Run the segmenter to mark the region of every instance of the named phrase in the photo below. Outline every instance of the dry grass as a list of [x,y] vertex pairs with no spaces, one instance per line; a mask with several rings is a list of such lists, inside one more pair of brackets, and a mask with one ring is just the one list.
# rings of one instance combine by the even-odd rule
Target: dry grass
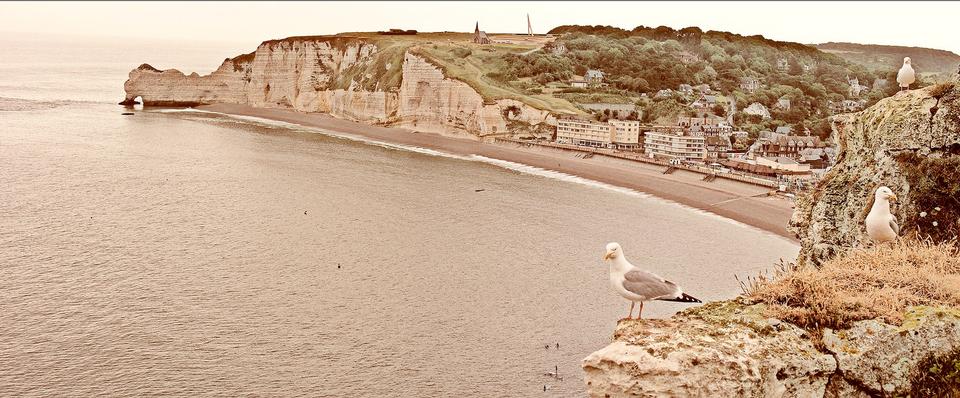
[[742,284],[746,297],[752,301],[768,304],[768,315],[811,330],[820,330],[827,327],[837,329],[848,328],[854,321],[879,318],[896,325],[903,323],[903,313],[907,307],[920,305],[960,307],[960,252],[953,242],[934,244],[934,243],[905,240],[893,245],[884,245],[868,250],[856,250],[827,262],[819,269],[811,267],[797,268],[790,265],[781,265],[772,277],[764,276],[749,279]]

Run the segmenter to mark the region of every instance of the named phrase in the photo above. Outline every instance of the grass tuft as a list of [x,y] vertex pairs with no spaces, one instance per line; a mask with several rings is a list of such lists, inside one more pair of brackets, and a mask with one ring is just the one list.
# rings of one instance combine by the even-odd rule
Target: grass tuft
[[896,325],[902,324],[904,311],[911,306],[960,306],[960,253],[954,242],[934,243],[928,241],[903,240],[893,245],[881,245],[869,250],[856,250],[826,262],[820,269],[781,265],[772,277],[763,275],[742,283],[745,295],[750,301],[767,304],[768,315],[792,323],[809,330],[818,331],[824,328],[843,329],[860,320],[882,318],[885,322]]

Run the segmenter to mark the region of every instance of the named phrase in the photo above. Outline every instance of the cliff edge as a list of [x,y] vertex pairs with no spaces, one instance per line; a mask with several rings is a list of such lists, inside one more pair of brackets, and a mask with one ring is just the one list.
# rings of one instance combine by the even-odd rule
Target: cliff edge
[[442,69],[416,49],[431,42],[402,42],[358,36],[311,36],[265,41],[253,52],[224,60],[220,67],[209,75],[185,74],[175,69],[159,70],[146,63],[132,70],[124,86],[126,97],[121,104],[132,105],[139,96],[144,106],[190,107],[200,105],[224,103],[267,108],[286,108],[304,112],[320,112],[351,121],[478,139],[497,136],[549,136],[556,119],[548,112],[511,98],[485,98],[467,83],[445,76]]
[[[839,161],[810,195],[799,199],[790,227],[801,238],[802,248],[797,264],[783,267],[772,277],[762,276],[745,282],[745,296],[688,309],[666,320],[620,320],[611,344],[582,360],[588,392],[591,397],[652,396],[757,397],[849,397],[894,396],[931,397],[960,396],[960,251],[955,244],[960,218],[960,81],[897,94],[860,113],[838,116],[834,122],[834,134],[839,146]],[[904,239],[894,245],[874,246],[868,242],[862,221],[875,185],[888,185],[902,199],[895,212],[902,222]]]
[[833,137],[838,146],[838,161],[809,195],[799,197],[789,228],[801,239],[800,263],[818,265],[853,248],[870,246],[863,221],[875,188],[881,185],[889,186],[898,196],[900,202],[893,210],[901,225],[901,236],[919,235],[937,242],[948,241],[956,237],[960,228],[960,90],[959,81],[896,94],[859,113],[835,116]]

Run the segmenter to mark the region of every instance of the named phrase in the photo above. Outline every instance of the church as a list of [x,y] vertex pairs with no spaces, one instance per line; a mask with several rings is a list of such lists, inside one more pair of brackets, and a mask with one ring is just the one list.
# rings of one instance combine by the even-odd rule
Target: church
[[485,32],[479,30],[479,23],[477,22],[474,33],[473,42],[477,44],[490,44],[490,40],[487,36]]

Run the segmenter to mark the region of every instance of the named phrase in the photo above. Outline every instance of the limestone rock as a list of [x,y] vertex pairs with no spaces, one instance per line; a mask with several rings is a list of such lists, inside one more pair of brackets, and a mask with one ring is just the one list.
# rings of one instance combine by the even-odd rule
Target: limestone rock
[[898,327],[871,320],[857,322],[851,329],[842,331],[825,330],[823,338],[824,346],[837,357],[839,372],[847,382],[872,395],[903,396],[910,394],[912,376],[918,371],[917,366],[921,361],[931,356],[942,356],[960,348],[960,311],[925,307],[918,307],[908,311],[903,325]]
[[804,331],[790,324],[771,322],[763,316],[763,306],[748,306],[735,302],[718,302],[682,312],[669,320],[621,320],[615,333],[614,342],[584,359],[583,364],[588,392],[591,397],[650,396],[682,396],[723,397],[746,396],[798,397],[823,396],[836,367],[834,357],[816,350]]
[[682,312],[667,320],[621,320],[614,335],[614,342],[586,357],[583,362],[588,393],[593,397],[659,396],[722,397],[838,397],[907,396],[916,386],[912,385],[918,374],[928,371],[919,365],[928,358],[950,355],[960,348],[960,310],[939,308],[917,307],[908,309],[903,326],[893,326],[873,320],[857,322],[851,329],[840,331],[826,330],[821,341],[827,352],[818,351],[812,342],[814,338],[792,324],[763,318],[764,305],[746,305],[736,301],[712,303]]
[[934,241],[947,240],[955,236],[960,228],[960,208],[954,200],[960,189],[960,88],[947,85],[898,93],[859,113],[839,115],[833,119],[834,139],[838,146],[838,161],[810,194],[799,197],[789,228],[801,239],[800,263],[817,265],[848,249],[870,245],[863,222],[864,211],[877,185],[886,185],[896,193],[901,202],[893,210],[900,222],[904,234],[916,231],[931,235]]
[[[336,37],[306,38],[265,41],[252,53],[225,60],[218,69],[209,75],[203,76],[193,73],[186,75],[174,69],[162,71],[145,64],[131,71],[125,84],[126,98],[121,104],[133,104],[136,97],[141,97],[145,106],[193,106],[218,103],[228,103],[270,108],[289,108],[304,112],[324,112],[343,119],[379,125],[405,127],[421,131],[478,138],[515,134],[509,123],[523,123],[525,132],[539,131],[529,126],[555,125],[556,121],[547,111],[539,110],[515,100],[486,101],[466,83],[445,77],[441,69],[418,56],[406,51],[394,63],[393,50],[382,52],[376,45],[361,38]],[[401,77],[398,85],[390,88],[391,72]]]

